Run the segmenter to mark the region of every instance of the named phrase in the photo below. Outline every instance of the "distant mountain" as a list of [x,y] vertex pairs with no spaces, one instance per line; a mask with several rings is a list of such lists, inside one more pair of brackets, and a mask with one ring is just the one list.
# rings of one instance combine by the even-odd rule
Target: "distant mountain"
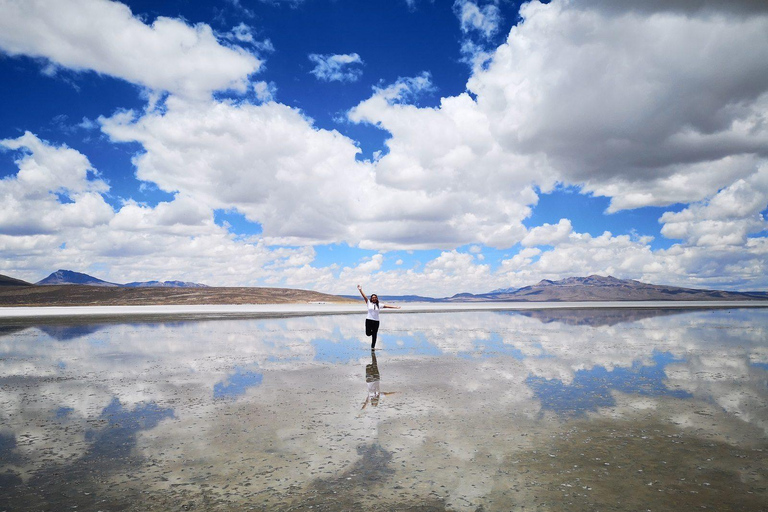
[[69,285],[67,284],[111,287],[118,287],[118,284],[105,281],[86,274],[67,270],[60,269],[35,284],[40,285]]
[[0,274],[0,287],[5,286],[32,286],[32,284],[25,281],[14,278]]
[[125,284],[121,284],[108,282],[83,273],[60,269],[35,284],[40,285],[82,285],[112,287],[126,287],[130,288],[151,287],[176,288],[203,288],[208,286],[196,283],[179,281],[162,281],[133,282]]
[[179,288],[208,288],[208,285],[190,282],[176,281],[148,281],[146,282],[133,282],[120,285],[124,287],[156,287]]
[[[497,289],[485,294],[460,293],[447,298],[435,298],[412,295],[378,295],[381,301],[456,303],[465,302],[577,302],[600,301],[682,301],[731,300],[768,300],[768,292],[737,292],[687,288],[649,284],[634,280],[624,280],[609,276],[592,275],[587,277],[570,277],[558,281],[544,280],[534,285],[520,288],[509,288]],[[344,295],[345,298],[355,299],[360,296]]]
[[674,300],[678,301],[697,300],[764,300],[768,298],[768,294],[761,292],[737,292],[687,288],[649,284],[634,280],[624,280],[609,276],[592,275],[587,277],[571,277],[557,281],[543,280],[534,285],[515,289],[511,288],[495,290],[487,294],[462,294],[449,298],[450,301],[503,301],[550,302],[602,301],[657,301]]
[[[414,295],[379,295],[382,302],[400,301],[405,302],[547,302],[631,301],[696,301],[719,300],[768,300],[768,292],[739,292],[688,288],[648,284],[639,281],[618,279],[611,276],[592,275],[587,277],[571,277],[557,281],[543,280],[536,284],[517,289],[511,288],[497,289],[485,294],[461,293],[447,298],[436,298]],[[193,288],[215,290],[203,284],[179,281],[159,281],[133,282],[125,284],[111,283],[82,273],[66,270],[58,270],[36,284],[41,285],[86,285],[103,287],[130,288]],[[31,286],[29,283],[0,274],[0,286]],[[341,297],[354,300],[358,299],[360,295],[346,295]]]

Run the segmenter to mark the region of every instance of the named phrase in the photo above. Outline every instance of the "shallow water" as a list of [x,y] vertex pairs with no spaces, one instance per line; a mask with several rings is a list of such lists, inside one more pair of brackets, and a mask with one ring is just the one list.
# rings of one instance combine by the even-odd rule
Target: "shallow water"
[[69,323],[0,327],[0,510],[385,510],[768,510],[768,310],[650,310],[644,309],[396,314],[383,316],[378,351],[372,356],[363,328],[364,315],[311,316],[276,319],[187,321],[172,323]]

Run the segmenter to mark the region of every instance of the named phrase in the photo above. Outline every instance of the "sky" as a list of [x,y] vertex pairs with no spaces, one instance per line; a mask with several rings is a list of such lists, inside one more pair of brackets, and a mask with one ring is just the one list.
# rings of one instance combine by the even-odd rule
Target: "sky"
[[483,0],[208,0],[204,1],[0,0],[0,273],[34,282],[63,267],[114,282],[181,280],[216,286],[276,286],[355,295],[357,283],[368,293],[444,296],[526,286],[542,280],[597,274],[660,284],[731,290],[768,290],[768,3],[756,0],[541,1]]

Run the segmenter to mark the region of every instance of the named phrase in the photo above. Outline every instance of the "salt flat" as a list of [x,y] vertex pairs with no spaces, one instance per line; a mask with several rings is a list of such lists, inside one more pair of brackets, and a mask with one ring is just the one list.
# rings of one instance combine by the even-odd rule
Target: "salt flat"
[[[765,510],[768,498],[764,468],[768,467],[768,308],[637,308],[623,303],[620,308],[556,309],[554,304],[524,304],[525,309],[504,311],[455,311],[464,305],[430,305],[434,312],[390,315],[383,319],[378,351],[372,352],[364,332],[364,312],[244,318],[170,317],[95,317],[7,320],[0,331],[0,507],[9,510],[122,510],[133,512],[180,510],[325,510],[505,512],[512,510]],[[329,311],[320,304],[304,304],[302,308],[253,306],[251,311]],[[202,308],[213,313],[244,308]]]
[[[0,318],[95,317],[132,316],[161,316],[165,317],[198,315],[209,316],[263,316],[333,314],[350,314],[364,312],[364,306],[361,300],[360,304],[305,303],[283,304],[223,305],[158,305],[136,306],[63,306],[41,307],[0,307]],[[386,314],[401,313],[467,311],[539,310],[547,309],[664,308],[682,308],[686,309],[709,308],[761,308],[768,307],[768,301],[628,301],[624,302],[493,302],[459,303],[400,303],[401,310],[387,310]]]

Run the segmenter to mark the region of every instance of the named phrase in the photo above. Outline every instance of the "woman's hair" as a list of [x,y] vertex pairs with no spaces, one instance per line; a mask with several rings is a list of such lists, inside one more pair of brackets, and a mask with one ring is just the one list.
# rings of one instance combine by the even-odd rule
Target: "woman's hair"
[[378,295],[374,293],[375,294],[371,294],[371,300],[375,295],[376,299],[376,302],[370,301],[373,302],[375,308],[379,310]]

